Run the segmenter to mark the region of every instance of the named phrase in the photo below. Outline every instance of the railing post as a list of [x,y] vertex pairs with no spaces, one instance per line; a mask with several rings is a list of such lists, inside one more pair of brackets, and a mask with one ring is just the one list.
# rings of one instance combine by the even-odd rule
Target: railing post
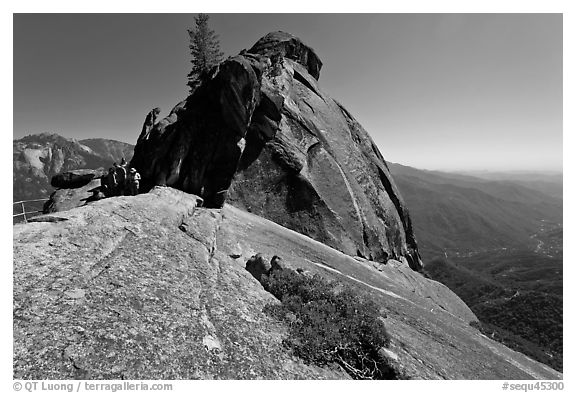
[[21,202],[22,210],[25,224],[26,223],[27,223],[26,213],[25,209],[24,202]]

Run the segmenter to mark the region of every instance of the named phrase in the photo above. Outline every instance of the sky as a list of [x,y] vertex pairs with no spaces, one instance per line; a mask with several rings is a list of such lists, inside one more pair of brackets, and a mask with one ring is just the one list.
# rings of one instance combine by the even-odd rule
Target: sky
[[[249,47],[269,31],[282,30],[296,35],[313,48],[324,64],[319,79],[321,89],[344,105],[372,136],[386,160],[425,169],[454,170],[562,170],[562,14],[210,14],[210,25],[219,34],[222,50],[227,56]],[[186,77],[190,67],[187,29],[193,25],[193,14],[15,14],[13,21],[13,135],[15,139],[34,133],[53,132],[72,138],[106,138],[135,143],[146,115],[153,107],[160,106],[164,115],[187,95]]]

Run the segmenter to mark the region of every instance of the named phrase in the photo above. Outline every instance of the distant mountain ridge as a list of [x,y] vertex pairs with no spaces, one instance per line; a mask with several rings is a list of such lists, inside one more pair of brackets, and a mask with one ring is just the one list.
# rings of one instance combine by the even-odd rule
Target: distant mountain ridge
[[502,173],[494,172],[482,172],[478,173],[472,172],[461,172],[464,174],[468,174],[483,179],[495,181],[509,181],[522,186],[540,191],[553,197],[563,199],[563,173],[557,172],[506,172]]
[[554,196],[563,185],[554,183],[556,188],[551,193],[544,190],[545,184],[534,181],[489,180],[460,174],[421,170],[389,162],[390,170],[414,218],[414,226],[415,232],[422,246],[422,254],[425,260],[435,256],[442,256],[446,253],[465,253],[473,251],[484,251],[510,247],[537,247],[538,241],[532,237],[544,223],[554,224],[562,223],[562,198]]
[[51,177],[62,172],[77,169],[94,169],[111,166],[115,162],[120,162],[123,156],[126,160],[131,160],[134,146],[123,142],[104,139],[94,139],[76,140],[53,133],[41,133],[27,136],[13,141],[13,201],[35,199],[48,197],[53,190],[50,184]]

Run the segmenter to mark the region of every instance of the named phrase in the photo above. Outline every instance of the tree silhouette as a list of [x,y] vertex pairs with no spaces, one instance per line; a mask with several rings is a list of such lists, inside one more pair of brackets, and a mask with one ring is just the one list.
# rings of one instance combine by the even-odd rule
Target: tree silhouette
[[220,49],[220,45],[218,35],[208,27],[209,16],[206,14],[199,14],[194,17],[195,24],[195,28],[188,30],[190,41],[190,48],[192,68],[188,75],[188,82],[187,84],[190,88],[190,92],[194,91],[201,79],[201,76],[209,70],[213,66],[217,64],[222,60],[223,54]]

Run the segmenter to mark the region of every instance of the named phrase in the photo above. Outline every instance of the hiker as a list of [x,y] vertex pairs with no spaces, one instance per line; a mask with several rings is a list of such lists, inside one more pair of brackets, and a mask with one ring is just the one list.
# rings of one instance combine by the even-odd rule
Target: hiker
[[103,195],[107,195],[109,194],[108,181],[108,176],[107,174],[100,176],[100,190],[105,194]]
[[117,187],[117,192],[116,194],[121,196],[125,194],[126,192],[127,179],[126,168],[115,163],[114,166],[115,166],[116,178],[118,186]]
[[129,194],[133,196],[134,196],[138,195],[139,189],[139,181],[141,180],[141,176],[140,175],[135,168],[131,168],[128,177]]
[[127,166],[127,163],[124,157],[123,156],[120,164],[120,166],[125,167]]
[[117,182],[115,170],[114,168],[110,168],[108,173],[106,177],[106,184],[107,196],[112,196],[116,195],[117,189]]

